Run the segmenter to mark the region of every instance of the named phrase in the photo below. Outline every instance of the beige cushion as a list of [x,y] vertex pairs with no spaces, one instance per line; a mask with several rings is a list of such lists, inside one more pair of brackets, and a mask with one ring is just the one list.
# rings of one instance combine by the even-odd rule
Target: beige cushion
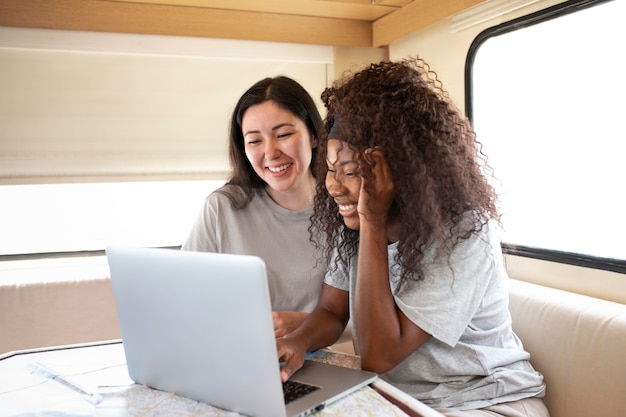
[[106,278],[75,281],[57,281],[36,283],[0,285],[0,354],[8,351],[114,339],[120,338],[120,335],[110,280]]
[[530,353],[533,366],[544,375],[547,386],[545,401],[553,417],[626,416],[626,305],[611,302],[511,279],[510,284],[510,307],[514,329]]

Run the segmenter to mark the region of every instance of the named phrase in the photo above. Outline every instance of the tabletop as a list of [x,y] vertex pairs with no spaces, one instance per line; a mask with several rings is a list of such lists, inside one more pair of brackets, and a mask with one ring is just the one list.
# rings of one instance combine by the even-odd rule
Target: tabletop
[[[174,394],[153,389],[133,382],[128,375],[122,341],[110,341],[93,344],[84,344],[25,351],[11,352],[0,357],[0,408],[2,415],[8,417],[29,415],[63,417],[93,416],[102,417],[152,417],[167,415],[239,417],[240,415]],[[367,415],[403,417],[409,416],[436,417],[441,415],[417,401],[396,390],[390,385],[379,379],[379,381],[333,403],[313,415],[318,417],[341,416],[347,417]],[[360,367],[360,359],[356,356],[325,349],[308,354],[308,359],[354,368]]]

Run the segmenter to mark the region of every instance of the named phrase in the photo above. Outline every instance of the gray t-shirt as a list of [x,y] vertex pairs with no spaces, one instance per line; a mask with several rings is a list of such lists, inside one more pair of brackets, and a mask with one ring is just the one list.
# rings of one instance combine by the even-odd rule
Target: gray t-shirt
[[312,208],[301,211],[292,211],[285,209],[274,202],[263,189],[258,192],[247,207],[238,211],[233,209],[227,196],[217,191],[208,196],[187,240],[183,246],[183,250],[253,255],[265,260],[273,311],[300,311],[309,312],[313,310],[321,292],[323,277],[326,269],[322,262],[317,260],[317,252],[309,240],[308,230]]
[[[388,246],[390,283],[396,304],[407,317],[433,337],[394,368],[381,377],[431,407],[473,409],[534,396],[543,396],[545,388],[542,375],[535,371],[529,362],[529,355],[512,329],[508,306],[507,275],[503,265],[500,245],[491,227],[486,226],[481,232],[458,244],[450,256],[437,258],[434,246],[427,251],[423,264],[425,278],[419,281],[408,280],[399,288],[397,268],[393,268],[398,243]],[[350,292],[351,315],[353,311],[358,256],[356,255],[336,270],[331,267],[324,281],[328,284]],[[352,327],[356,347],[358,339],[357,329]]]

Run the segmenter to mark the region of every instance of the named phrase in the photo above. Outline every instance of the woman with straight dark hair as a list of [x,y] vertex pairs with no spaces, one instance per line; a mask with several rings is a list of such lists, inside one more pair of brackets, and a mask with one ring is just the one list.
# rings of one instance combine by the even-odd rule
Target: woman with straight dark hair
[[315,306],[321,290],[325,266],[318,259],[317,251],[309,238],[308,230],[315,191],[314,164],[319,136],[323,129],[323,121],[312,98],[299,83],[284,75],[260,80],[248,89],[240,98],[233,112],[230,127],[229,155],[232,169],[231,177],[225,185],[208,196],[200,214],[182,250],[230,253],[260,256],[266,264],[274,317],[275,333],[279,337],[296,327]]

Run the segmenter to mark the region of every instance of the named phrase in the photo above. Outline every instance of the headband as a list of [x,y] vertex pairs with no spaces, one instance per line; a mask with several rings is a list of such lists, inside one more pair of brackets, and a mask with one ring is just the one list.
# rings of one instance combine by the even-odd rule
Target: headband
[[338,118],[334,118],[334,123],[328,135],[329,140],[330,139],[339,139],[340,137],[341,126]]

